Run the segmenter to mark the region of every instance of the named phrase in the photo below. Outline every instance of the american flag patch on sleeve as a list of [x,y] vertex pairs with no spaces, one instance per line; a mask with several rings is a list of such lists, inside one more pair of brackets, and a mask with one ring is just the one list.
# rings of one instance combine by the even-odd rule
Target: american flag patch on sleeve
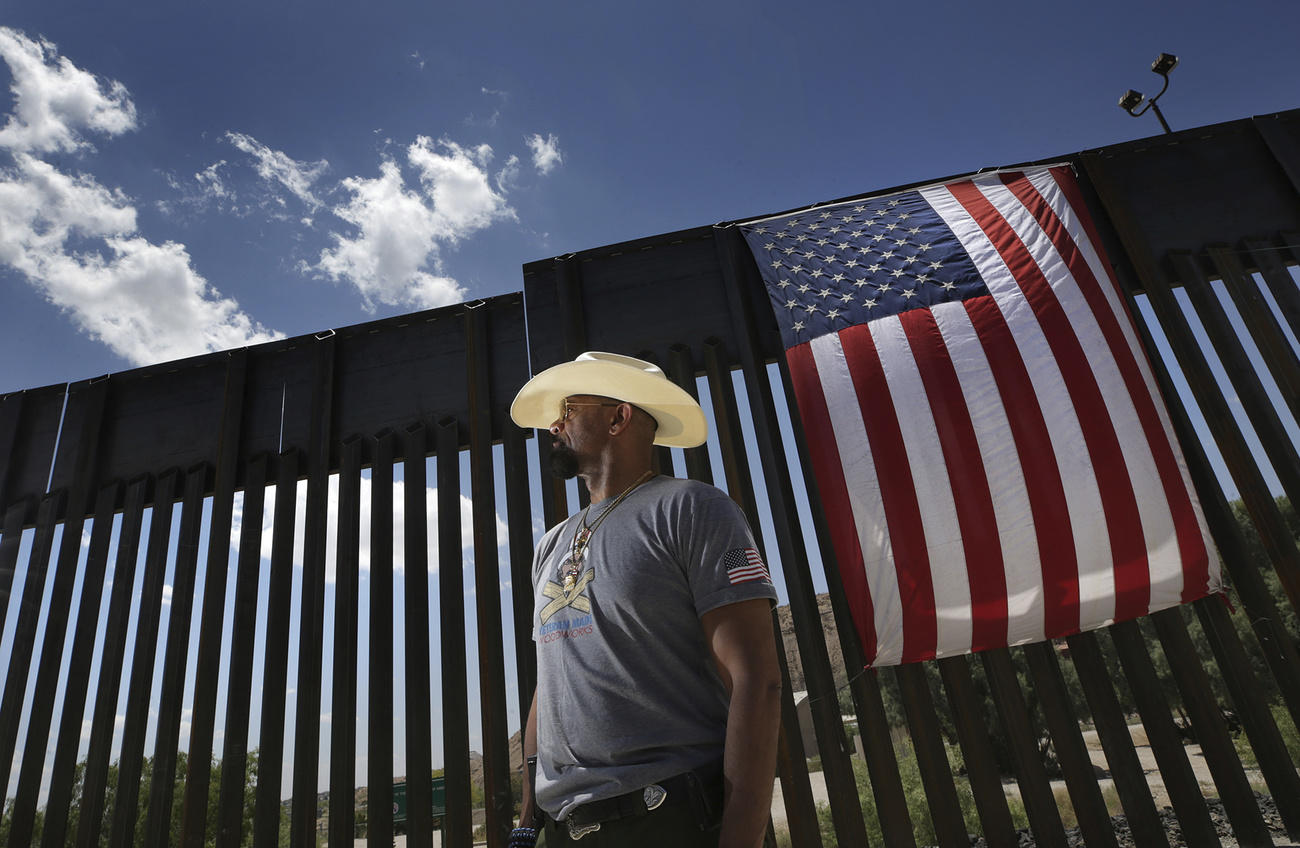
[[753,548],[737,548],[726,552],[723,557],[723,563],[726,569],[729,583],[734,584],[756,581],[771,581],[767,568],[757,550]]

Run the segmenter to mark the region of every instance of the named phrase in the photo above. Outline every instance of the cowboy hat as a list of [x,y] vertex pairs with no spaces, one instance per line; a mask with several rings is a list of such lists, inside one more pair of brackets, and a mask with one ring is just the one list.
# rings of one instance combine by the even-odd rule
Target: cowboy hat
[[509,414],[518,426],[547,429],[559,416],[563,399],[575,395],[591,395],[602,396],[629,403],[650,414],[657,422],[654,444],[685,448],[701,445],[707,437],[708,425],[699,403],[684,390],[669,380],[661,369],[651,363],[633,357],[590,350],[581,354],[573,361],[551,367],[536,375],[523,386],[512,403]]

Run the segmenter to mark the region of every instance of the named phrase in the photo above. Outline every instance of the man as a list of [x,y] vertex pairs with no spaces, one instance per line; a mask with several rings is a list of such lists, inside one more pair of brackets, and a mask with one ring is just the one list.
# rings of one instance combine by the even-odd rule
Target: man
[[618,354],[591,352],[535,376],[521,389],[510,411],[519,426],[550,429],[553,473],[584,479],[592,505],[551,529],[537,546],[533,569],[538,681],[524,733],[524,755],[535,758],[535,779],[526,772],[521,827],[512,832],[510,846],[532,846],[540,823],[545,822],[548,846],[578,842],[585,848],[646,846],[754,848],[761,843],[769,815],[775,767],[781,684],[771,621],[775,591],[740,510],[722,491],[701,483],[653,475],[652,446],[693,447],[705,442],[708,425],[698,404],[651,363]]

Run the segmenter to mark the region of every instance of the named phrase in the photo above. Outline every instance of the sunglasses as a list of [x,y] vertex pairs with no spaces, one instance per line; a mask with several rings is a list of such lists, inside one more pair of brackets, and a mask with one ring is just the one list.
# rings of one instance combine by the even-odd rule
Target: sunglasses
[[581,407],[615,407],[621,405],[622,402],[574,402],[564,398],[561,404],[561,413],[559,419],[562,423],[568,421],[574,408]]

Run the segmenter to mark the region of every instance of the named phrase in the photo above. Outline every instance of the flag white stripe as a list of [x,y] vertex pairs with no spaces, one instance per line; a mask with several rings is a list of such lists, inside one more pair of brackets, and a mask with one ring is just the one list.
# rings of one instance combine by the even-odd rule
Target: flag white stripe
[[881,360],[900,429],[920,510],[921,527],[915,530],[923,535],[933,574],[939,570],[946,577],[933,580],[936,636],[941,655],[970,652],[972,636],[972,608],[965,554],[952,490],[925,385],[912,354],[911,347],[898,316],[889,316],[868,325]]
[[1113,560],[1108,536],[1080,531],[1084,528],[1105,526],[1101,493],[1085,446],[1081,427],[1064,378],[1032,307],[992,242],[955,197],[944,187],[921,192],[962,243],[1003,315],[1026,369],[1051,440],[1053,453],[1063,484],[1078,566],[1081,621],[1109,621],[1113,616],[1114,598]]
[[860,548],[874,615],[874,627],[878,638],[877,655],[873,665],[893,665],[901,661],[903,646],[903,611],[894,558],[878,478],[855,389],[838,335],[833,333],[814,339],[810,344],[835,438]]
[[1153,604],[1158,591],[1179,598],[1182,590],[1182,564],[1172,512],[1140,419],[1121,373],[1114,363],[1115,357],[1091,308],[1056,248],[1033,216],[1006,186],[1000,182],[983,188],[984,193],[1026,244],[1046,278],[1056,281],[1053,290],[1089,362],[1111,422],[1115,430],[1129,479],[1134,492],[1147,553]]
[[1043,580],[1035,527],[1023,470],[1004,405],[983,348],[964,306],[958,302],[934,306],[932,312],[949,351],[970,417],[991,494],[1003,559],[1008,608],[1008,645],[1043,639],[1045,633]]
[[[1173,450],[1181,481],[1192,502],[1201,537],[1208,546],[1212,586],[1218,583],[1219,560],[1190,476],[1185,458],[1181,450],[1148,357],[1136,333],[1134,322],[1106,266],[1086,233],[1078,214],[1058,185],[1049,169],[1026,172],[1026,176],[1048,203],[1056,216],[1064,221],[1070,232],[1083,234],[1077,241],[1087,263],[1095,276],[1122,331],[1130,352],[1136,361],[1166,438]],[[1154,594],[1152,610],[1161,608],[1154,605]]]
[[[1049,170],[1026,172],[1027,179],[1037,189],[1057,217],[1063,221],[1070,232],[1080,234],[1079,238],[1075,240],[1094,276],[1098,281],[1110,308],[1121,328],[1130,353],[1137,361],[1148,391],[1153,398],[1161,397],[1145,353],[1136,335],[1133,322],[1109,274],[1109,270],[1101,260],[1096,248],[1087,236],[1079,217],[1058,185]],[[1173,441],[1173,433],[1162,403],[1155,405],[1169,437]]]

